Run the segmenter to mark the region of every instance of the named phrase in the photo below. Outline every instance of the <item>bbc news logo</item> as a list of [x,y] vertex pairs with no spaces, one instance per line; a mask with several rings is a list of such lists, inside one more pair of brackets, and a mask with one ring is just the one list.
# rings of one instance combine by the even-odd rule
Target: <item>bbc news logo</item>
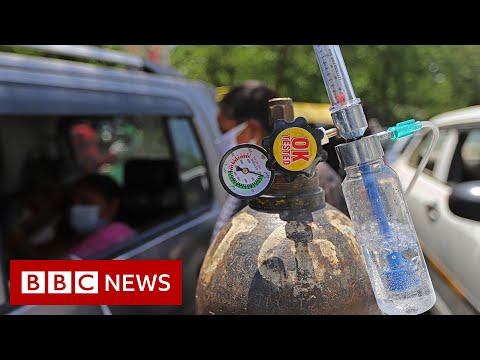
[[83,271],[77,271],[73,272],[73,280],[74,290],[72,291],[72,272],[64,271],[49,271],[45,272],[41,271],[22,271],[21,274],[22,278],[21,287],[21,292],[24,294],[43,294],[47,293],[52,294],[71,294],[72,292],[76,293],[98,293],[98,271],[93,272]]
[[[43,294],[47,293],[52,294],[91,293],[98,294],[98,271],[77,271],[73,272],[59,271],[49,271],[45,272],[33,271],[22,271],[22,294]],[[135,291],[134,282],[135,278],[139,291],[155,291],[155,283],[158,279],[159,285],[157,289],[160,291],[169,291],[170,287],[169,278],[170,274],[163,274],[157,277],[157,274],[141,276],[137,274],[123,274],[121,278],[118,273],[114,279],[108,273],[105,277],[105,291]]]
[[35,261],[10,260],[10,304],[15,305],[182,305],[182,287],[181,260],[55,260]]

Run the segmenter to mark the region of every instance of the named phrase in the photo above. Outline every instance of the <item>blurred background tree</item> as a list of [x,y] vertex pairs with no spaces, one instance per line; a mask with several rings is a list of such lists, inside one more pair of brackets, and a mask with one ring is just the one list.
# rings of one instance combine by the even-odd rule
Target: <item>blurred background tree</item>
[[[408,118],[423,120],[442,112],[472,105],[480,104],[480,46],[474,45],[434,45],[343,45],[341,49],[357,96],[364,102],[367,116],[378,118],[382,125],[389,125]],[[231,86],[248,79],[256,79],[264,81],[277,89],[282,96],[290,96],[295,101],[318,102],[329,102],[312,47],[307,45],[183,45],[174,47],[170,54],[170,64],[188,77],[205,81],[217,86]]]
[[125,46],[123,45],[98,45],[101,47],[112,50],[120,51],[124,51]]

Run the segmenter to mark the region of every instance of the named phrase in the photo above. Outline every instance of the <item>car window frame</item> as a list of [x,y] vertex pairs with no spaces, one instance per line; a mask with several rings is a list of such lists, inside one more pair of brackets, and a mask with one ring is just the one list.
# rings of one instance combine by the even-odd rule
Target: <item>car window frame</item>
[[449,180],[449,175],[452,168],[453,160],[454,156],[457,152],[461,152],[461,148],[462,148],[467,138],[466,136],[463,140],[464,141],[460,141],[461,134],[472,130],[479,130],[480,132],[480,127],[477,121],[477,123],[472,122],[472,123],[455,126],[450,127],[452,130],[456,132],[457,136],[457,142],[455,146],[454,153],[453,151],[451,160],[448,165],[447,177],[448,183],[450,186],[456,183],[454,182]]
[[[447,132],[445,140],[444,147],[446,150],[454,148],[449,154],[449,156],[441,156],[435,163],[432,172],[428,169],[424,169],[420,175],[421,176],[428,176],[429,179],[432,179],[444,185],[448,185],[447,180],[448,174],[456,145],[458,140],[458,135],[453,127],[440,127],[438,130]],[[401,155],[404,163],[407,167],[413,171],[416,171],[416,167],[413,167],[410,162],[411,157],[428,133],[428,131],[421,135],[413,135],[416,137],[407,146]]]
[[[167,139],[169,143],[172,153],[172,158],[176,164],[179,164],[179,160],[176,151],[172,134],[171,129],[168,124],[168,122],[176,118],[177,119],[186,120],[189,124],[194,136],[205,164],[206,174],[209,184],[208,199],[209,199],[208,203],[204,206],[193,209],[189,209],[188,206],[185,193],[182,191],[184,206],[188,209],[186,213],[192,213],[197,214],[206,212],[210,210],[214,204],[215,200],[215,196],[213,188],[214,184],[213,181],[208,164],[208,157],[206,156],[206,152],[202,144],[201,138],[197,129],[195,123],[193,116],[173,116],[167,118],[165,123],[165,127],[167,134]],[[178,177],[181,183],[180,168],[181,167],[177,166],[177,173]]]
[[443,184],[448,186],[448,176],[453,158],[454,153],[458,143],[459,138],[458,136],[458,132],[455,128],[451,127],[442,127],[438,130],[443,130],[448,131],[442,150],[445,155],[440,157],[437,162],[439,164],[434,166],[433,173],[433,178],[434,178]]

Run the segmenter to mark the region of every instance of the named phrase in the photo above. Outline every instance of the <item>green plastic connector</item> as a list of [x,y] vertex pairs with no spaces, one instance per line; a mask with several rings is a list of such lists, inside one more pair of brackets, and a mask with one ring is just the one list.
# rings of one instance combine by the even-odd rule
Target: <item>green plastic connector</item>
[[392,127],[389,127],[388,129],[392,134],[392,138],[391,136],[390,140],[395,140],[412,135],[417,131],[421,129],[422,125],[420,121],[417,121],[413,119],[411,119],[399,123]]

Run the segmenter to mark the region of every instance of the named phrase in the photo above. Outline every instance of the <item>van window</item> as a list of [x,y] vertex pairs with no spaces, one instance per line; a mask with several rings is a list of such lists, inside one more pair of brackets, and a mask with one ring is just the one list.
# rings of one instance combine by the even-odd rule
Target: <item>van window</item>
[[206,165],[204,154],[200,146],[190,120],[185,118],[171,118],[168,122],[170,132],[178,163],[180,173],[180,177],[187,207],[192,210],[210,204],[212,197],[211,188]]
[[69,129],[69,133],[75,158],[82,173],[91,173],[96,172],[109,175],[115,179],[119,184],[124,184],[124,171],[125,163],[131,158],[154,159],[165,159],[170,158],[170,154],[164,126],[164,119],[157,117],[118,117],[94,119],[87,118],[73,121]]
[[[125,223],[139,233],[176,216],[186,210],[177,164],[174,159],[164,116],[139,116],[56,117],[46,118],[40,116],[3,118],[0,134],[2,172],[7,175],[2,178],[0,213],[3,254],[12,259],[58,258],[64,249],[72,248],[73,242],[70,214],[72,194],[72,184],[83,175],[97,173],[108,175],[121,186],[120,201],[116,221]],[[60,245],[53,253],[46,249],[53,243]],[[180,157],[187,168],[191,170],[184,157]],[[201,155],[197,165],[203,164]],[[102,247],[97,253],[108,250]],[[185,132],[189,137],[188,128]]]

